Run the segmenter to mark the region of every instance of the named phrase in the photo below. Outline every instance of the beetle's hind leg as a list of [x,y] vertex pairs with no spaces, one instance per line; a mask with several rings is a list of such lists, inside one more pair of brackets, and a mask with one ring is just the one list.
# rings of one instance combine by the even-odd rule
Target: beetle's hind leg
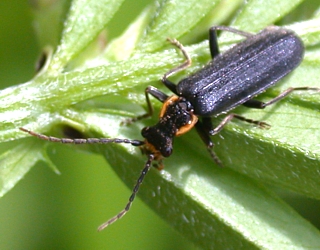
[[217,30],[225,31],[240,35],[241,36],[245,37],[249,37],[253,36],[253,34],[243,31],[235,29],[230,27],[224,26],[214,26],[209,29],[209,46],[212,59],[213,58],[220,54],[219,49],[217,38]]
[[264,102],[252,99],[247,101],[248,102],[243,103],[243,105],[250,108],[263,109],[268,106],[273,104],[281,100],[286,97],[290,94],[295,91],[311,91],[320,92],[320,88],[312,87],[291,87],[281,93],[280,94],[269,101],[268,102]]

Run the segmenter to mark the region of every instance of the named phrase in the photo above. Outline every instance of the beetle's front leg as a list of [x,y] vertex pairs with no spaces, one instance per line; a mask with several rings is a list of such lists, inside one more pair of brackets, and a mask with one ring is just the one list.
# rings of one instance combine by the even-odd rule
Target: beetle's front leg
[[154,97],[163,103],[168,97],[167,95],[156,88],[152,86],[148,86],[145,90],[145,94],[148,110],[146,113],[132,118],[129,118],[121,122],[121,125],[128,125],[139,120],[147,118],[152,116],[154,111],[149,96],[150,95]]

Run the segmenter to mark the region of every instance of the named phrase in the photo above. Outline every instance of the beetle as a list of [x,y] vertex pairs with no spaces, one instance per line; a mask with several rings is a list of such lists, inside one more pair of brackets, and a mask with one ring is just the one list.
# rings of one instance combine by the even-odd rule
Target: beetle
[[[154,161],[158,163],[156,167],[160,170],[163,169],[162,159],[172,154],[174,138],[187,132],[194,127],[207,147],[211,156],[217,164],[223,165],[212,149],[214,145],[210,137],[220,132],[227,123],[234,118],[257,125],[262,128],[269,128],[268,123],[252,120],[233,113],[228,114],[214,129],[211,118],[225,114],[236,107],[242,105],[252,108],[262,109],[280,100],[292,92],[298,90],[311,90],[320,91],[320,89],[309,87],[289,88],[268,102],[261,102],[253,98],[273,85],[295,69],[303,61],[304,47],[302,41],[293,31],[273,26],[268,27],[257,34],[253,34],[224,26],[214,26],[209,29],[209,46],[212,60],[200,70],[183,79],[176,84],[167,79],[174,74],[185,69],[191,65],[191,59],[183,45],[176,40],[167,39],[181,51],[186,60],[180,65],[164,74],[161,81],[174,95],[170,96],[152,86],[146,87],[145,92],[148,112],[144,114],[128,120],[124,123],[130,123],[153,115],[153,108],[150,101],[150,95],[163,103],[157,124],[143,128],[141,134],[145,140],[135,140],[115,138],[96,138],[80,139],[58,138],[37,133],[24,128],[19,129],[41,139],[55,142],[81,144],[86,143],[100,143],[104,144],[111,143],[126,143],[140,147],[147,156],[147,160],[141,173],[134,187],[128,202],[123,210],[103,224],[97,229],[100,231],[124,216],[129,210],[142,182]],[[245,40],[235,45],[220,55],[216,32],[219,30],[231,32],[243,36]]]

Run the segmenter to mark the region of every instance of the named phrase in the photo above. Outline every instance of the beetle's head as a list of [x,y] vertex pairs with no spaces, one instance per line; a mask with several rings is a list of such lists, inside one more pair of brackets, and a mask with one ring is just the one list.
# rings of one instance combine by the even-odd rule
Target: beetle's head
[[160,154],[164,157],[169,157],[172,153],[173,148],[172,144],[173,142],[173,138],[165,134],[163,130],[162,132],[156,124],[155,126],[143,128],[141,132],[142,135],[146,140],[148,147],[149,151],[151,151],[151,153],[155,153],[160,152]]

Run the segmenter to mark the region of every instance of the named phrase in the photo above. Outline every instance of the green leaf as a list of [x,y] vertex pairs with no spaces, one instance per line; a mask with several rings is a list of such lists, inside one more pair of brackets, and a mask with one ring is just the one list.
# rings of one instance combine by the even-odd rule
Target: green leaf
[[233,21],[232,25],[242,30],[252,31],[256,32],[260,30],[269,25],[274,23],[283,17],[300,4],[304,0],[283,0],[281,1],[273,0],[265,2],[262,5],[260,0],[252,0],[254,1],[249,1],[239,13]]
[[[281,1],[273,0],[265,2],[262,5],[260,0],[254,0],[248,2],[241,10],[231,23],[232,27],[236,27],[238,29],[250,32],[250,31],[255,33],[261,30],[267,26],[272,25],[283,17],[299,5],[304,0],[293,0],[295,1],[287,0]],[[229,39],[234,39],[235,35],[231,33],[225,32],[222,37],[224,39],[229,36]]]
[[68,8],[67,0],[54,1],[38,0],[29,2],[31,3],[32,11],[34,22],[34,26],[36,27],[35,31],[37,35],[39,46],[42,49],[47,46],[53,47],[55,48],[58,44],[61,37],[61,33],[63,28],[63,22],[60,21],[64,19],[67,12]]
[[[136,48],[141,39],[146,28],[150,20],[150,16],[153,12],[153,9],[151,7],[147,7],[139,16],[127,29],[121,36],[116,39],[112,40],[105,51],[102,57],[111,61],[116,61],[125,60],[129,59]],[[102,62],[99,63],[102,65]]]
[[[166,168],[160,173],[153,168],[144,180],[138,195],[163,218],[185,236],[204,249],[224,249],[226,245],[236,249],[241,245],[243,249],[253,249],[264,248],[268,249],[307,248],[316,248],[320,246],[320,237],[319,231],[301,217],[290,207],[282,201],[272,192],[267,190],[256,181],[226,168],[218,168],[207,155],[204,146],[195,133],[179,137],[175,142],[174,155],[164,162]],[[293,184],[286,188],[296,190],[296,185],[301,182],[301,178],[310,178],[311,183],[304,188],[318,192],[319,186],[319,176],[316,165],[305,174],[306,168],[298,164],[292,165],[294,161],[299,161],[298,156],[279,145],[270,147],[271,142],[258,143],[261,138],[242,138],[244,133],[253,134],[251,129],[238,128],[240,135],[235,135],[229,125],[228,130],[221,133],[225,140],[219,140],[216,149],[226,166],[231,167],[248,175],[255,174],[254,179],[264,181],[271,176],[276,181],[284,176],[282,182]],[[145,157],[141,157],[139,150],[134,150],[129,146],[115,146],[107,145],[98,147],[106,159],[129,187],[133,187],[144,165]],[[133,130],[137,131],[136,127],[122,128],[115,126],[106,128],[103,124],[116,124],[120,116],[107,114],[84,112],[86,126],[111,137],[117,136],[135,138]],[[265,157],[257,159],[257,149],[264,150]],[[274,157],[269,165],[271,153]],[[260,167],[257,162],[266,164]],[[275,159],[279,155],[284,158]],[[111,227],[105,230],[112,230]]]
[[36,140],[29,138],[22,142],[17,145],[11,145],[12,143],[9,144],[9,150],[7,146],[6,149],[0,156],[0,198],[13,187],[17,182],[21,180],[28,171],[40,160],[44,161],[50,165],[56,173],[59,173],[58,169],[53,165],[43,150],[44,141]]
[[121,5],[122,1],[120,0],[93,0],[89,1],[85,0],[73,0],[70,9],[68,17],[65,23],[61,41],[53,58],[48,70],[52,75],[62,70],[70,60],[74,58],[80,52],[91,42],[96,38]]
[[319,28],[320,22],[320,17],[315,17],[317,18],[312,19],[302,22],[297,23],[287,26],[287,28],[296,31],[302,39],[306,47],[307,46],[311,46],[316,45],[319,43],[320,37],[320,32]]
[[145,37],[142,40],[140,47],[141,50],[150,52],[156,50],[160,48],[165,44],[167,38],[178,38],[189,31],[193,27],[204,18],[206,14],[210,13],[219,1],[207,0],[198,1],[198,0],[181,1],[177,0],[164,0],[158,5],[155,11],[152,19],[148,28],[147,28]]

